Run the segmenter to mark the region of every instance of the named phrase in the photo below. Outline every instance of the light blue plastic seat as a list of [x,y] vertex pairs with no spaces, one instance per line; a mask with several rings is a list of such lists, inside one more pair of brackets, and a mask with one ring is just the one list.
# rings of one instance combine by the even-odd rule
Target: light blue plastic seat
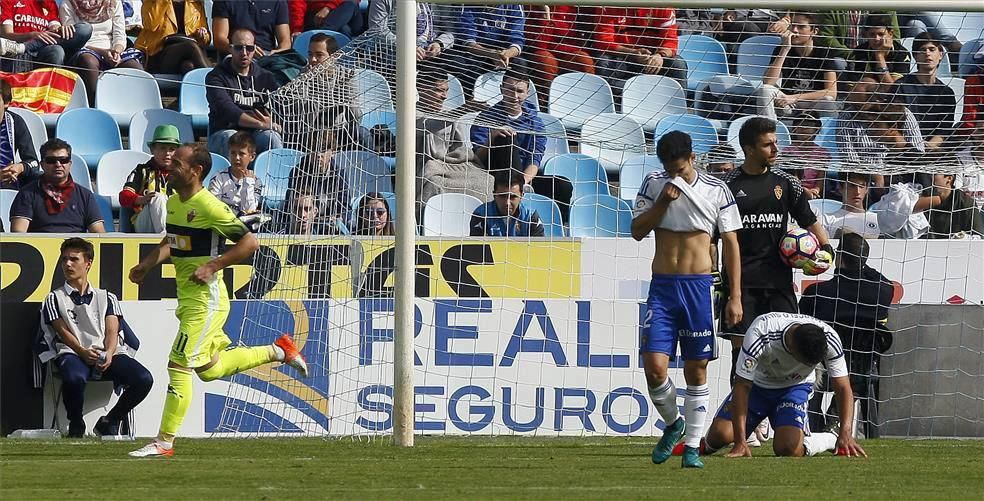
[[470,220],[475,209],[482,205],[482,201],[473,196],[460,193],[444,193],[433,196],[426,201],[423,213],[423,236],[432,236],[464,237],[470,235]]
[[671,131],[682,131],[691,136],[693,151],[698,154],[705,154],[718,144],[718,133],[712,121],[702,116],[691,114],[679,114],[662,117],[654,130],[654,139],[657,143],[662,136]]
[[544,127],[544,134],[547,136],[545,149],[541,161],[541,166],[551,158],[560,155],[570,153],[567,132],[562,122],[548,113],[539,112],[538,115],[542,122]]
[[0,222],[2,222],[4,231],[9,232],[11,231],[10,220],[10,210],[14,199],[18,192],[17,190],[7,189],[0,189]]
[[363,114],[375,111],[395,111],[390,85],[382,75],[372,70],[359,68],[354,71],[353,80],[353,84],[355,88],[355,97],[356,104]]
[[569,219],[570,227],[570,233],[572,237],[631,237],[632,210],[630,204],[624,200],[610,195],[596,194],[575,199],[572,205]]
[[572,72],[559,75],[551,82],[548,99],[549,105],[549,113],[561,121],[568,130],[579,131],[584,123],[591,117],[603,113],[615,113],[613,93],[610,85],[601,77],[594,75],[578,72]]
[[193,128],[192,120],[190,116],[169,109],[149,109],[135,113],[131,120],[129,128],[129,149],[150,153],[148,142],[152,140],[155,129],[161,125],[174,125],[178,130],[181,143],[194,143],[196,139]]
[[96,171],[96,180],[97,194],[110,196],[113,208],[119,208],[119,194],[130,174],[137,165],[148,162],[152,157],[148,154],[140,151],[128,150],[119,150],[106,153],[100,161]]
[[607,172],[597,159],[581,153],[572,153],[553,157],[546,164],[544,168],[544,174],[562,176],[570,180],[573,186],[573,192],[572,199],[594,194],[610,194]]
[[301,162],[305,156],[302,152],[288,148],[277,148],[261,152],[254,161],[254,174],[263,184],[262,199],[268,208],[279,209],[283,206],[287,196],[290,171]]
[[69,102],[61,113],[42,113],[41,117],[47,128],[51,128],[55,127],[58,120],[62,114],[70,110],[81,108],[89,108],[90,104],[88,101],[87,88],[80,76],[76,75],[75,84]]
[[94,191],[91,179],[91,174],[87,162],[80,156],[76,153],[72,152],[72,157],[71,174],[74,182],[85,187],[91,191]]
[[646,155],[628,159],[621,165],[619,180],[619,197],[624,200],[634,202],[643,181],[648,173],[656,171],[663,171],[664,169],[658,157],[654,155]]
[[544,226],[544,232],[546,237],[566,237],[563,224],[562,215],[559,207],[555,201],[546,196],[534,193],[528,193],[523,196],[521,205],[535,210]]
[[193,127],[198,130],[206,130],[208,125],[208,120],[209,106],[206,97],[205,77],[213,68],[199,68],[190,71],[184,75],[181,84],[179,99],[179,109],[181,113],[191,116]]
[[775,35],[757,35],[744,40],[738,47],[736,70],[738,75],[749,80],[762,81],[764,74],[771,62],[781,42],[780,36]]
[[627,80],[623,89],[621,109],[623,114],[632,118],[641,125],[646,132],[652,132],[661,117],[670,115],[687,113],[687,98],[684,90],[677,81],[665,76],[653,75],[638,75]]
[[101,214],[103,218],[104,228],[106,232],[116,232],[117,228],[114,221],[113,208],[111,202],[111,197],[104,195],[95,195],[96,202],[99,206]]
[[973,58],[984,42],[984,38],[969,41],[963,45],[959,55],[959,76],[965,77],[978,71],[978,67],[984,63],[978,63],[974,62]]
[[128,127],[134,114],[143,110],[163,108],[161,98],[160,89],[156,80],[150,73],[142,70],[130,68],[115,68],[102,73],[98,80],[95,97],[95,107],[110,114],[120,127]]
[[639,123],[630,116],[612,113],[603,113],[590,118],[585,122],[581,130],[580,141],[580,152],[594,158],[598,159],[607,172],[617,173],[621,164],[625,159],[646,154],[646,143],[645,134]]
[[91,108],[79,108],[62,113],[57,122],[55,136],[69,143],[72,147],[73,152],[82,157],[90,167],[98,166],[100,159],[106,152],[122,150],[122,140],[118,124],[109,113],[99,109]]
[[[7,111],[22,117],[31,135],[32,142],[34,146],[35,154],[38,154],[40,147],[48,138],[47,128],[41,115],[25,108],[7,107]],[[19,155],[15,152],[15,160],[20,161]]]
[[690,91],[695,91],[701,82],[717,75],[729,75],[729,69],[726,49],[718,40],[704,35],[684,35],[679,37],[678,55],[687,62],[687,83]]
[[345,184],[351,196],[360,196],[368,192],[394,192],[391,169],[381,157],[374,153],[366,151],[343,151],[335,153],[333,160],[337,172],[340,172],[343,177]]
[[217,174],[226,170],[231,166],[231,162],[222,155],[215,153],[210,153],[212,160],[212,166],[203,183],[203,186],[207,189],[212,178],[214,178]]

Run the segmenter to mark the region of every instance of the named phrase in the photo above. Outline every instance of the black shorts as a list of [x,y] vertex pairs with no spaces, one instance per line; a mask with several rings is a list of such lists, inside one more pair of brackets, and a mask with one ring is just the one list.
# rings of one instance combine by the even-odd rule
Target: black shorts
[[[732,327],[724,325],[723,314],[720,321],[719,336],[727,338],[736,336],[743,337],[748,328],[757,317],[764,314],[774,312],[798,313],[798,304],[794,291],[790,289],[742,289],[742,302],[743,314],[742,321]],[[722,309],[727,300],[727,290],[721,299]]]

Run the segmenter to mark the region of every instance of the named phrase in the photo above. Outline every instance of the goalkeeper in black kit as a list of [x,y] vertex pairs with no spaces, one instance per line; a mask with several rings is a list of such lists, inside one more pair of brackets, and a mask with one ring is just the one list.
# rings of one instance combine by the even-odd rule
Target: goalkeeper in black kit
[[[807,229],[815,235],[821,247],[812,261],[807,262],[803,272],[811,275],[820,274],[832,265],[833,251],[825,231],[810,208],[808,196],[797,178],[774,167],[779,153],[775,121],[762,117],[754,117],[745,122],[739,131],[739,142],[745,157],[743,165],[726,174],[724,180],[732,192],[742,217],[742,228],[737,231],[741,256],[741,301],[744,313],[742,320],[730,326],[722,319],[720,335],[732,340],[731,378],[735,378],[735,366],[745,333],[752,321],[760,315],[772,312],[798,313],[798,309],[793,287],[792,269],[780,259],[778,250],[780,242],[787,232],[790,214],[800,227]],[[724,295],[728,295],[728,287],[723,287]]]

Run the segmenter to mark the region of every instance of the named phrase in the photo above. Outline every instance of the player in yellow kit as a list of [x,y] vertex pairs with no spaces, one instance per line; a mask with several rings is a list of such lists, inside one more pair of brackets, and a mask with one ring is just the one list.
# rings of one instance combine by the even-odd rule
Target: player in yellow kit
[[[285,334],[268,346],[226,348],[232,343],[222,329],[230,308],[228,295],[222,279],[222,270],[251,256],[258,247],[258,240],[227,206],[202,187],[202,183],[211,168],[211,156],[205,147],[185,144],[175,151],[172,163],[168,168],[168,184],[176,192],[167,202],[166,236],[159,246],[130,271],[130,281],[140,284],[148,271],[170,258],[175,267],[178,305],[179,332],[170,352],[168,365],[169,381],[159,434],[153,442],[131,453],[131,457],[157,457],[174,455],[173,442],[190,404],[194,371],[203,382],[225,377],[265,364],[278,361],[290,365],[306,377],[307,365],[289,336]],[[223,251],[222,244],[227,239],[236,243]]]

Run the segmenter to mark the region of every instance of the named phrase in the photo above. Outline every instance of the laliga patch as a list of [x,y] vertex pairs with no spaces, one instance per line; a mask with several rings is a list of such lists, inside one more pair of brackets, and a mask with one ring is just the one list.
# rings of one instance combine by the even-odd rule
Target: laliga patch
[[753,359],[749,358],[744,361],[743,365],[746,370],[751,370],[755,367],[756,363],[757,362]]

